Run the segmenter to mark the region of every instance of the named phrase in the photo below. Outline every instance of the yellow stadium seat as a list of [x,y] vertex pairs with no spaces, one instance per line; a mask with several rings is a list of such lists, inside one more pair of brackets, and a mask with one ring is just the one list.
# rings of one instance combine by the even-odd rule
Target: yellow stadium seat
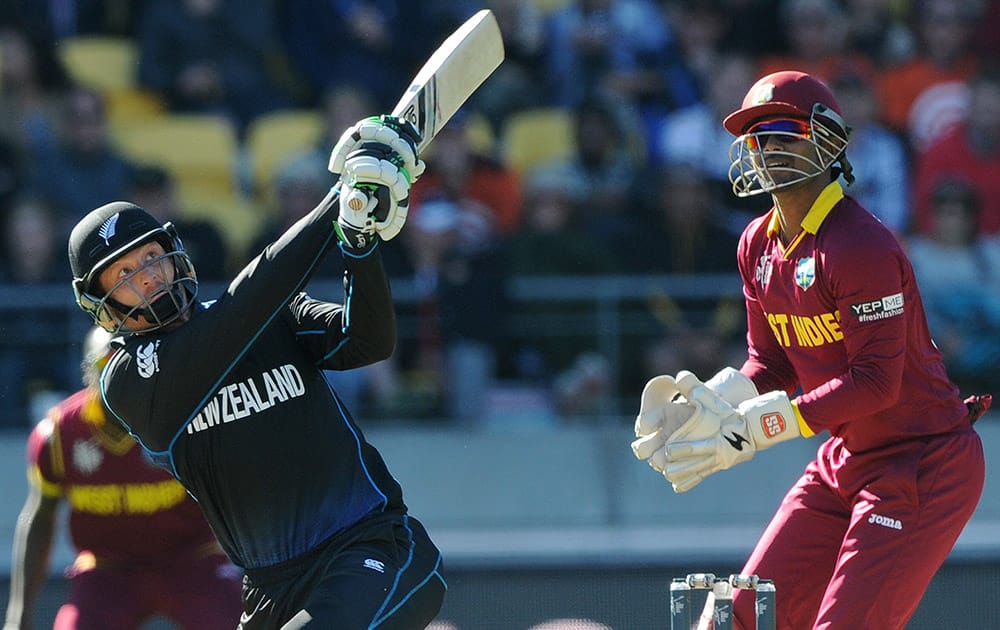
[[237,171],[239,148],[236,133],[231,123],[225,117],[203,114],[188,114],[168,113],[136,123],[112,124],[110,130],[112,138],[123,153],[135,162],[157,164],[167,169],[174,175],[181,198],[208,197],[227,197],[239,194]]
[[575,150],[575,141],[573,135],[573,114],[565,109],[552,107],[524,110],[511,114],[505,121],[501,136],[503,158],[510,167],[522,174],[546,162],[568,156]]
[[105,96],[107,107],[107,117],[110,124],[116,126],[139,123],[154,117],[162,116],[167,110],[163,102],[154,94],[148,91],[136,88],[125,88],[106,91]]
[[546,16],[559,10],[569,5],[573,0],[530,0],[542,14]]
[[492,156],[495,148],[496,140],[492,127],[488,119],[483,114],[476,112],[472,112],[465,123],[469,144],[474,154],[482,156]]
[[135,77],[138,65],[138,53],[136,43],[129,38],[105,36],[81,36],[68,37],[59,42],[57,49],[60,59],[70,75],[74,80],[84,85],[106,91],[125,89],[134,87],[136,83]]
[[323,129],[324,118],[320,110],[306,109],[293,109],[276,111],[258,116],[251,122],[246,134],[245,146],[258,196],[261,200],[270,198],[272,180],[279,165],[290,156],[313,148],[319,139]]

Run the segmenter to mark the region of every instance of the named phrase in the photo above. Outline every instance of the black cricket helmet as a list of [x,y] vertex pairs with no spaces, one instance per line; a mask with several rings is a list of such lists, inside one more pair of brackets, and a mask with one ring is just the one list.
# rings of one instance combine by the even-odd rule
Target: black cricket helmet
[[[129,334],[151,332],[176,321],[194,305],[198,284],[194,268],[172,223],[161,224],[142,208],[129,202],[116,201],[95,209],[77,223],[69,238],[68,253],[73,279],[72,284],[76,301],[83,310],[91,315],[97,324],[114,334]],[[100,287],[97,281],[101,273],[117,259],[131,250],[152,241],[160,242],[165,254],[143,262],[141,267],[116,280],[112,287]],[[166,264],[173,265],[173,274],[160,290],[146,297],[136,288],[137,304],[125,304],[109,297],[119,287],[132,284],[133,279],[149,267]],[[141,324],[132,328],[130,321]]]

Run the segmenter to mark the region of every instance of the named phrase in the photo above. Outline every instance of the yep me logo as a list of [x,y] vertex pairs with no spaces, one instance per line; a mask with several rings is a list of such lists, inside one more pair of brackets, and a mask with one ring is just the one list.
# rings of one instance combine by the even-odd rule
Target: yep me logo
[[850,305],[851,311],[859,321],[869,321],[883,319],[895,316],[902,314],[904,307],[904,301],[903,294],[900,292],[880,298],[863,302],[855,303]]

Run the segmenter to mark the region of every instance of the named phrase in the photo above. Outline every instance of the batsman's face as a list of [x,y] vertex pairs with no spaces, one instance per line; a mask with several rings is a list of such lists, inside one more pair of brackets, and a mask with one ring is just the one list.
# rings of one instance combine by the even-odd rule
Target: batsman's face
[[[175,266],[159,242],[153,241],[134,248],[121,256],[100,273],[98,277],[98,285],[103,288],[107,287],[107,295],[116,302],[127,307],[139,306],[153,302],[159,294],[167,290],[175,276]],[[130,327],[134,330],[150,326],[147,322],[131,318]]]

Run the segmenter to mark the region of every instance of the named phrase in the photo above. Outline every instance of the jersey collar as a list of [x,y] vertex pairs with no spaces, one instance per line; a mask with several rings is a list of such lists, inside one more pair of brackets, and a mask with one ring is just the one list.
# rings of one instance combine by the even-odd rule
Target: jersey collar
[[[815,235],[823,222],[836,204],[840,202],[844,196],[843,188],[838,181],[833,181],[821,192],[800,224],[803,231]],[[767,229],[767,236],[772,239],[781,231],[777,212],[773,210]]]

